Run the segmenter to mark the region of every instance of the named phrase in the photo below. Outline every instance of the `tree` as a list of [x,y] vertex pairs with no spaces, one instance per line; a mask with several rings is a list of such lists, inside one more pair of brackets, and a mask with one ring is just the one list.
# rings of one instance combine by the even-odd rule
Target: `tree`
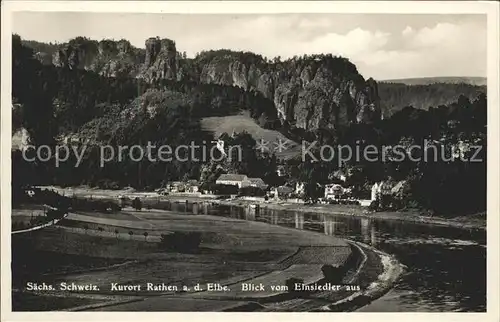
[[145,238],[145,242],[146,241],[148,236],[148,232],[144,232],[143,234]]
[[140,211],[142,208],[142,204],[141,200],[137,197],[132,201],[132,206],[136,211]]
[[129,231],[128,233],[130,237],[129,238],[131,239],[134,233],[132,232],[134,231]]
[[102,227],[98,227],[98,231],[102,234],[104,230]]
[[115,229],[114,232],[117,239],[118,239],[119,230],[117,229]]
[[239,195],[242,196],[251,196],[256,197],[254,196],[260,197],[264,196],[266,194],[264,190],[258,187],[255,187],[250,186],[246,187],[243,187],[239,189]]
[[305,200],[315,202],[322,196],[322,188],[316,183],[306,183],[304,187]]

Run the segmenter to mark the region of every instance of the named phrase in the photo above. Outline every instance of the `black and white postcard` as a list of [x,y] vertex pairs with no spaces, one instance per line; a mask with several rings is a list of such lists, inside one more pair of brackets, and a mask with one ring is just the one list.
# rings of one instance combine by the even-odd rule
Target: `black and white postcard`
[[[2,3],[2,173],[2,321],[112,319],[123,321],[147,319],[276,319],[272,312],[309,312],[306,319],[360,319],[359,313],[389,312],[410,313],[396,319],[443,320],[439,315],[418,313],[475,312],[457,317],[480,321],[498,321],[498,167],[499,161],[498,2],[228,2],[82,2],[6,1]],[[217,315],[189,316],[190,312],[234,312]],[[262,315],[233,315],[237,312],[269,312]]]

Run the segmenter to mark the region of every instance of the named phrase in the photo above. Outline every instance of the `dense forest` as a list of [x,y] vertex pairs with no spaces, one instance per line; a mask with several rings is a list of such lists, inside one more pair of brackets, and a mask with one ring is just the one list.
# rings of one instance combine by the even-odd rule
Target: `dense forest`
[[426,110],[430,107],[436,107],[450,104],[456,101],[461,94],[469,99],[473,99],[481,93],[486,93],[486,86],[477,86],[465,83],[451,84],[453,83],[438,83],[423,85],[410,85],[399,83],[392,83],[380,82],[378,88],[381,100],[384,117],[389,117],[396,112],[407,106],[411,106],[420,109]]
[[[13,186],[37,184],[77,185],[84,184],[106,188],[132,186],[142,190],[160,187],[170,181],[195,179],[206,185],[213,184],[220,173],[236,172],[263,178],[270,186],[299,181],[306,182],[306,191],[311,198],[315,198],[317,185],[331,182],[334,173],[340,169],[350,174],[347,183],[360,196],[368,194],[372,183],[382,180],[405,180],[408,184],[399,207],[428,209],[440,214],[472,213],[486,210],[486,140],[487,100],[484,88],[466,85],[448,84],[413,86],[398,84],[380,84],[379,93],[388,118],[367,124],[351,124],[341,128],[310,131],[291,128],[279,120],[274,103],[256,91],[248,91],[236,86],[205,84],[187,80],[157,80],[150,82],[135,78],[121,77],[104,77],[90,71],[44,65],[36,58],[33,49],[23,44],[18,36],[13,36],[13,131],[24,128],[29,132],[30,144],[54,146],[65,139],[76,139],[75,146],[81,148],[84,143],[88,144],[82,163],[75,167],[77,161],[74,156],[56,168],[53,162],[25,162],[20,151],[12,151],[13,171],[12,178]],[[465,162],[461,160],[403,161],[384,161],[350,160],[340,165],[334,157],[327,162],[302,161],[299,156],[286,160],[279,160],[273,155],[257,152],[255,138],[246,133],[221,136],[227,145],[242,146],[243,155],[242,160],[223,158],[219,161],[193,161],[153,162],[145,158],[139,162],[129,159],[111,161],[100,167],[100,145],[124,146],[152,144],[175,147],[190,142],[200,145],[214,140],[213,134],[204,132],[199,125],[202,117],[231,115],[247,110],[258,125],[264,128],[277,130],[298,142],[302,140],[315,141],[324,145],[347,145],[353,148],[371,145],[379,147],[390,145],[421,146],[420,153],[437,151],[432,147],[444,148],[449,153],[459,145],[482,147],[476,158],[482,158],[483,162]],[[201,53],[197,60],[219,60],[220,51]],[[287,167],[290,174],[287,178],[278,178],[275,171],[279,165]],[[245,52],[242,58],[261,61],[259,57]],[[470,157],[474,151],[469,149],[465,152]],[[337,72],[353,73],[350,69]],[[320,151],[312,149],[317,156]]]

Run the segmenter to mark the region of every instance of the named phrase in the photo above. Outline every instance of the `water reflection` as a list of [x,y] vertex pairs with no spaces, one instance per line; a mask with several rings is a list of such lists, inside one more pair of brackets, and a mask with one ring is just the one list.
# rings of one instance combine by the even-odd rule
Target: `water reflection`
[[336,221],[333,220],[333,218],[327,215],[323,215],[324,219],[324,231],[326,235],[329,235],[334,236],[335,234],[335,227]]
[[[419,224],[335,215],[324,215],[292,211],[281,211],[255,207],[244,207],[213,205],[204,203],[196,207],[203,207],[203,214],[231,217],[246,220],[257,221],[299,229],[304,229],[332,236],[342,237],[360,241],[378,248],[397,257],[399,261],[408,267],[408,271],[392,291],[386,296],[362,309],[366,311],[486,311],[486,232],[479,230],[468,230]],[[188,205],[171,203],[172,210],[182,212],[186,211]]]
[[258,212],[258,209],[248,206],[248,207],[247,211],[243,212],[245,213],[245,219],[249,221],[254,221],[256,220],[256,216]]
[[361,233],[363,242],[368,243],[372,242],[371,241],[371,229],[372,227],[369,219],[367,218],[362,218],[360,219]]
[[377,233],[374,225],[373,225],[370,230],[370,243],[372,246],[376,246],[378,243],[377,237]]
[[302,213],[295,213],[295,228],[300,229],[304,229],[304,214]]

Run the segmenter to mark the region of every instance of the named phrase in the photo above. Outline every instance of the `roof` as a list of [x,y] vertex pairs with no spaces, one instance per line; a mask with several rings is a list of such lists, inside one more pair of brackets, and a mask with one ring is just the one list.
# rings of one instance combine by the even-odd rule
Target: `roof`
[[278,193],[290,193],[294,192],[294,189],[291,187],[285,186],[281,186],[277,188]]
[[247,179],[247,177],[246,175],[236,174],[222,174],[217,180],[217,181],[221,180],[226,181],[243,181]]
[[406,184],[406,180],[401,180],[403,181],[399,181],[392,189],[391,192],[394,194],[401,192],[404,188]]
[[250,183],[261,184],[265,184],[263,180],[260,178],[248,178],[248,181],[252,182]]
[[329,184],[325,186],[326,189],[330,189],[336,191],[343,191],[344,189],[341,185],[337,184]]
[[337,177],[344,176],[346,175],[346,172],[340,169],[340,170],[335,171],[333,174],[333,175]]
[[385,195],[389,195],[393,193],[392,190],[396,183],[392,181],[387,180],[389,181],[382,181],[379,183],[378,184],[377,191]]

